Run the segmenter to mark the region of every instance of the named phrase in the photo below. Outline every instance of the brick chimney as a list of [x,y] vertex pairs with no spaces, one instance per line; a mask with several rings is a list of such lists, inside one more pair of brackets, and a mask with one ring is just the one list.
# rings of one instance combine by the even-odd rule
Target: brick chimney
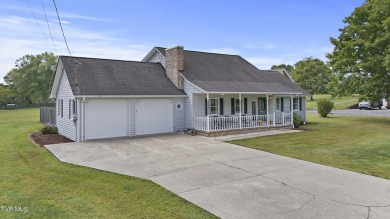
[[184,70],[184,51],[183,53],[184,47],[182,46],[177,46],[175,47],[166,49],[166,74],[168,77],[178,89],[183,89],[183,79],[180,74],[181,73],[179,72]]

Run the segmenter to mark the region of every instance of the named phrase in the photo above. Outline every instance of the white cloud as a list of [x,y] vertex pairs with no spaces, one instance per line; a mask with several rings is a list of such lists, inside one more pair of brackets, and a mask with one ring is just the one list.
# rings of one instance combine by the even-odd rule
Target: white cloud
[[[61,23],[64,24],[70,24],[70,22],[66,20],[61,20]],[[59,23],[59,20],[57,19],[52,19],[53,22],[58,23]]]
[[[104,22],[112,22],[112,20],[104,18],[94,17],[95,16],[80,15],[72,13],[65,12],[61,12],[60,15],[61,19],[62,18],[76,19],[93,21]],[[25,7],[13,5],[2,5],[3,8],[9,10],[17,11],[22,12],[26,12],[31,13],[31,11],[29,7]],[[44,13],[41,8],[42,7],[36,8],[32,5],[31,4],[33,12],[37,15],[44,15]],[[57,15],[55,11],[54,10],[46,9],[46,12],[47,16],[57,17]]]
[[201,51],[205,51],[213,53],[228,54],[232,54],[236,55],[239,54],[239,51],[235,49],[231,48],[216,48],[212,49],[206,49]]
[[294,60],[293,62],[292,59],[277,58],[271,57],[258,56],[256,57],[247,57],[246,59],[251,63],[257,67],[262,70],[266,70],[271,68],[272,65],[285,64],[294,64]]
[[242,47],[249,49],[269,49],[267,50],[273,49],[277,47],[274,43],[269,43],[261,45],[259,45],[252,43],[248,43],[246,44]]
[[[19,16],[0,16],[0,46],[1,50],[0,57],[0,83],[3,83],[3,78],[15,64],[15,60],[27,54],[39,54],[48,51],[55,52],[47,28],[46,20],[38,20],[46,34],[49,39],[45,39],[35,20]],[[129,60],[141,60],[153,46],[148,43],[142,44],[131,44],[120,38],[116,37],[115,31],[110,33],[87,30],[82,27],[73,26],[70,22],[64,28],[67,39],[72,55],[77,56]],[[59,55],[68,55],[68,54],[58,22],[49,22],[53,34],[53,38]]]

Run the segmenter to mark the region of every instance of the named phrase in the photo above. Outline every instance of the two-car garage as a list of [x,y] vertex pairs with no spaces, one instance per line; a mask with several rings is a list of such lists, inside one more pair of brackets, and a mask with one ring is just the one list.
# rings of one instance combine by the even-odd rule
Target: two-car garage
[[141,99],[134,101],[135,100],[119,99],[93,99],[88,102],[85,107],[85,140],[99,139],[104,138],[122,137],[138,135],[142,135],[173,132],[173,107],[172,102],[168,99]]

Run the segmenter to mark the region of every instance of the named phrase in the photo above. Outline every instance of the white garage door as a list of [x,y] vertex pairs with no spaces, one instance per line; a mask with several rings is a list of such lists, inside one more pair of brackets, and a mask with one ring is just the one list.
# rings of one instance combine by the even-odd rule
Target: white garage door
[[170,100],[166,99],[141,99],[136,105],[136,135],[154,134],[161,133],[166,133],[173,132],[173,113],[172,104]]
[[85,112],[86,120],[85,128],[86,136],[86,140],[104,138],[119,137],[128,136],[128,103],[124,100],[91,100],[86,106],[86,114]]

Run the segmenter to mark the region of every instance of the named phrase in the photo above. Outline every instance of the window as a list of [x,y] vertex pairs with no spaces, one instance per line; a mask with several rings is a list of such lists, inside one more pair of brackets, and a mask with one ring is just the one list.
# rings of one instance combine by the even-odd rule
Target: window
[[284,99],[283,97],[280,97],[276,98],[276,111],[279,112],[283,112],[284,110]]
[[59,118],[60,114],[60,101],[58,98],[57,103],[57,115]]
[[[241,110],[243,106],[244,106],[244,102],[246,101],[243,101],[247,98],[242,98],[241,100],[241,104],[240,106],[240,101],[239,99],[235,99],[235,105],[234,110],[235,108],[235,114],[243,113],[245,113]],[[239,108],[241,107],[241,109]]]
[[60,106],[59,104],[60,110],[60,117],[63,117],[63,101],[64,100],[60,99]]
[[213,115],[218,115],[219,109],[219,99],[217,98],[214,98],[210,99],[210,114]]
[[299,98],[293,98],[293,111],[299,111],[300,110],[299,107]]
[[240,113],[240,109],[241,105],[240,104],[240,100],[239,99],[235,99],[235,113],[238,114]]
[[281,110],[281,98],[276,98],[276,111],[280,112]]
[[182,108],[182,103],[181,102],[177,102],[176,104],[176,108],[177,110],[181,110]]

